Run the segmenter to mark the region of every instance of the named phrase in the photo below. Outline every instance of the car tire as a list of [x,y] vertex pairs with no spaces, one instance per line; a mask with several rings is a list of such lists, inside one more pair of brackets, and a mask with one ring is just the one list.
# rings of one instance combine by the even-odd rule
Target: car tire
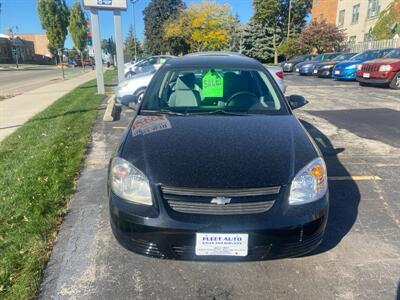
[[142,91],[137,95],[136,99],[138,100],[136,101],[138,105],[139,104],[142,102],[144,94],[144,91]]
[[125,78],[128,79],[132,78],[136,73],[132,71],[130,71],[125,74]]
[[399,90],[400,88],[400,72],[398,72],[394,77],[391,82],[389,86],[392,90],[393,89]]

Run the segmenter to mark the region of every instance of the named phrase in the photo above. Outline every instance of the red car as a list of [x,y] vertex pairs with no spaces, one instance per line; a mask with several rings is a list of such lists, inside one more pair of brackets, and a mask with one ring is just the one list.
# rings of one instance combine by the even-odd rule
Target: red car
[[365,62],[361,65],[358,66],[357,75],[357,80],[361,86],[369,85],[371,84],[388,86],[393,89],[400,89],[400,48],[392,50],[382,58],[377,59]]

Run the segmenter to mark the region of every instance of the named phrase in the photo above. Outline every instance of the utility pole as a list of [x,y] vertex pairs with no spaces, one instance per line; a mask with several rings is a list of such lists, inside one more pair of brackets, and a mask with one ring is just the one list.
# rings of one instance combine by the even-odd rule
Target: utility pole
[[135,3],[139,2],[137,1],[139,0],[130,0],[132,4],[133,20],[133,25],[134,41],[134,51],[135,63],[137,60],[137,46],[136,33],[135,10]]
[[289,4],[288,19],[288,23],[287,38],[291,37],[290,36],[290,30],[291,16],[291,12],[292,0],[289,0]]
[[12,52],[15,56],[16,61],[16,65],[17,69],[19,68],[18,51],[17,44],[16,46],[15,39],[14,27],[17,32],[18,30],[18,26],[13,26],[9,28],[8,28],[7,32],[11,37],[11,42]]

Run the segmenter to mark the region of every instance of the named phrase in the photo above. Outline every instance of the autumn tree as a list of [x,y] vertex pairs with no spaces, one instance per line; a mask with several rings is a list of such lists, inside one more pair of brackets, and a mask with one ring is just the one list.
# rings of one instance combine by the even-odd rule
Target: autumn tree
[[186,7],[182,0],[151,0],[147,7],[143,10],[145,31],[144,30],[146,52],[153,54],[159,54],[167,52],[168,48],[163,39],[164,29],[165,22],[169,19],[178,16],[181,11]]
[[168,48],[168,52],[174,55],[182,55],[186,54],[190,51],[190,47],[192,31],[191,22],[188,13],[183,10],[179,15],[166,21],[164,29],[164,41]]
[[319,53],[334,51],[340,50],[346,37],[344,32],[336,27],[335,25],[326,23],[324,20],[320,22],[316,21],[311,22],[308,26],[304,28],[299,38],[300,47],[310,52],[314,50],[314,49]]
[[227,4],[218,4],[214,2],[203,2],[201,3],[191,4],[186,10],[182,11],[178,17],[170,19],[166,24],[164,31],[164,39],[167,41],[174,39],[184,41],[188,41],[189,49],[193,51],[224,50],[229,48],[229,37],[234,19],[231,13],[231,7]]
[[76,1],[72,4],[69,23],[69,27],[71,35],[75,48],[79,51],[83,68],[84,68],[85,64],[83,62],[83,53],[87,45],[87,34],[89,30],[87,24],[87,20],[82,9],[80,2]]
[[37,0],[37,4],[38,12],[41,24],[46,33],[47,38],[49,42],[49,48],[57,49],[58,54],[61,58],[62,79],[65,78],[64,74],[64,70],[62,60],[62,53],[64,46],[65,40],[68,32],[69,20],[70,13],[68,8],[64,0]]
[[389,39],[393,38],[396,34],[400,34],[400,0],[395,0],[383,11],[381,13],[378,20],[372,30],[371,33],[374,38],[378,40],[383,39]]

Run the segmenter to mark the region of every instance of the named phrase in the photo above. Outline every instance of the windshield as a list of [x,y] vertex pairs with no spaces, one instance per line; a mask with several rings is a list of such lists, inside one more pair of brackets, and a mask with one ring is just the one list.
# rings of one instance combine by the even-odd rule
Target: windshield
[[286,106],[282,103],[280,98],[268,75],[263,71],[257,70],[234,68],[230,69],[213,67],[211,68],[189,68],[181,69],[169,68],[161,69],[154,79],[142,106],[141,113],[154,113],[205,114],[266,114],[270,115],[283,114],[288,114]]
[[331,53],[333,54],[328,54],[324,55],[323,59],[321,60],[325,61],[328,61],[334,59],[337,55],[337,53]]
[[300,55],[302,56],[297,56],[291,59],[294,60],[305,60],[309,58],[309,56],[307,55]]
[[379,57],[380,53],[380,51],[366,51],[358,54],[351,58],[351,60],[371,60],[376,58]]
[[388,58],[400,58],[400,49],[394,49],[392,50],[387,54],[383,57]]
[[336,61],[340,61],[344,60],[349,59],[355,55],[355,53],[344,53],[346,54],[341,54],[337,56],[332,60]]
[[316,56],[311,60],[316,61],[322,61],[324,57],[324,55],[322,54],[320,54]]

